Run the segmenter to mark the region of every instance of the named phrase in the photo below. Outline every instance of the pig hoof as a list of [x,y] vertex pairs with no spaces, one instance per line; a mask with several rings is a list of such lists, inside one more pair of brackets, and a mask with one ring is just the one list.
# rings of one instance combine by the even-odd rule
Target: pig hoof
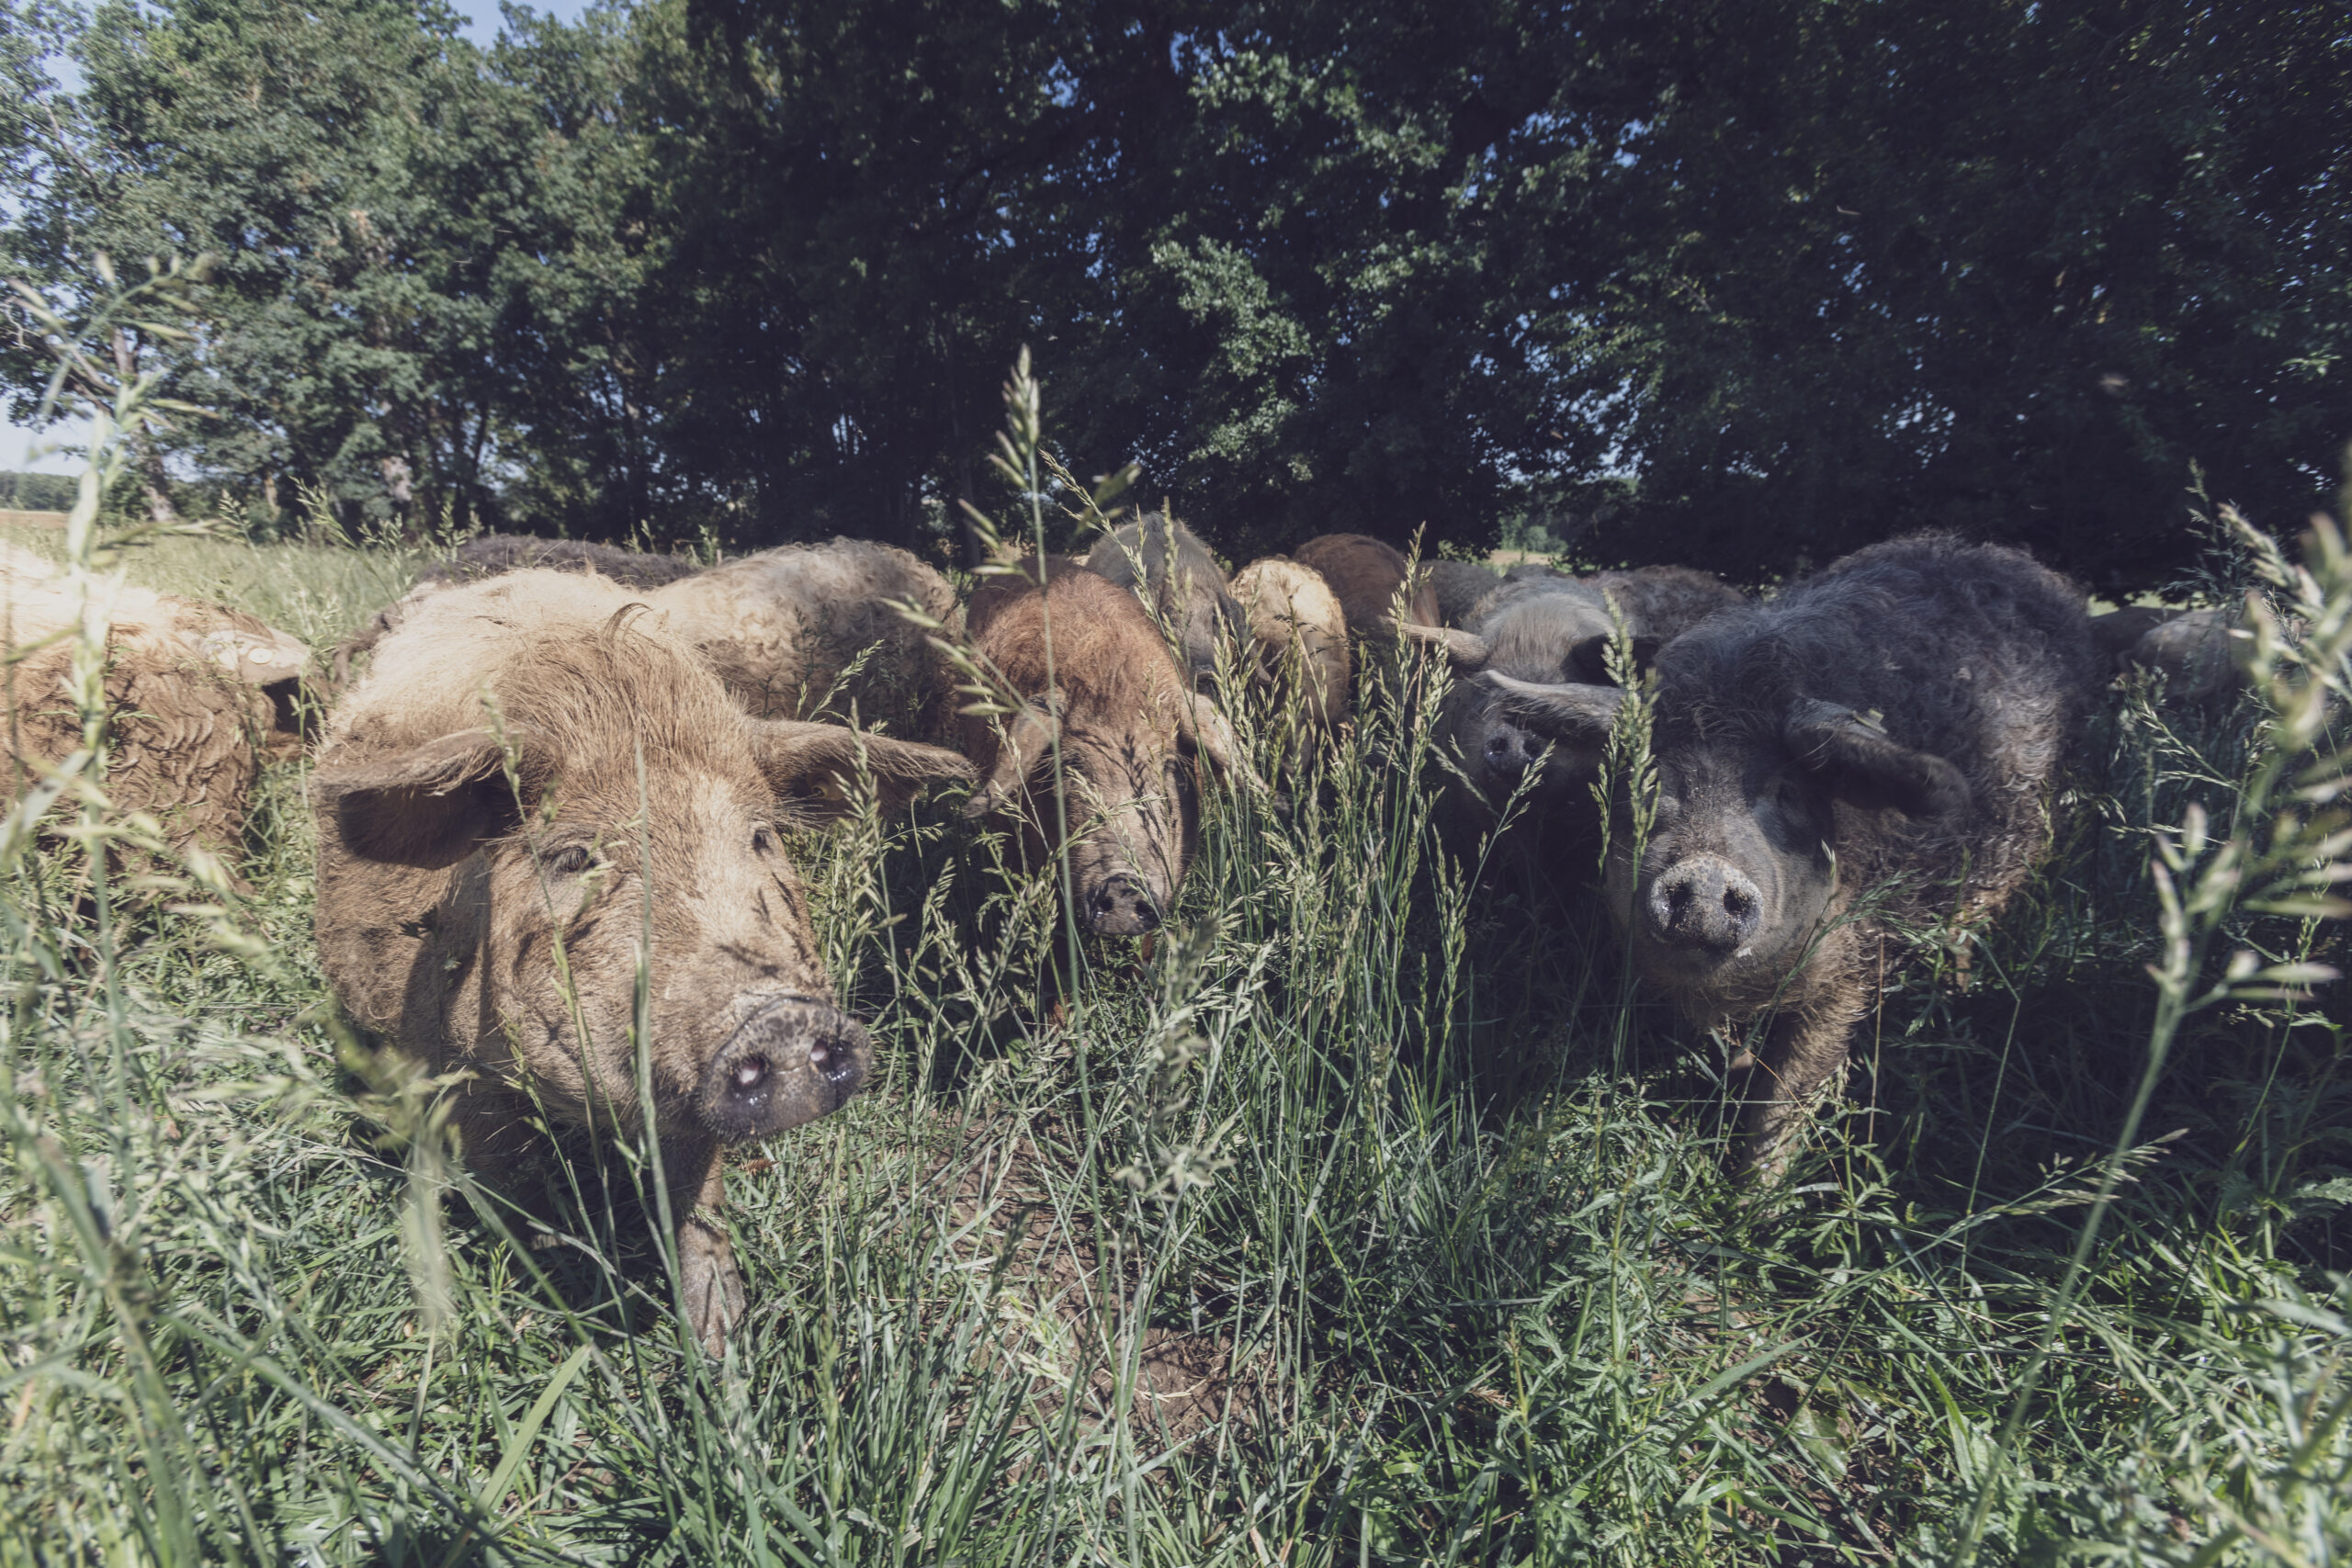
[[743,1280],[724,1229],[714,1222],[689,1220],[678,1229],[678,1265],[687,1325],[707,1355],[715,1359],[725,1355],[728,1334],[742,1321],[748,1306]]

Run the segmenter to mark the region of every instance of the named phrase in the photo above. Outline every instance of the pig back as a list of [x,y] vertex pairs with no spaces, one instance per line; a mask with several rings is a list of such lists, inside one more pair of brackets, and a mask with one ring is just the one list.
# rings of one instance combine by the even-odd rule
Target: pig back
[[[1311,538],[1295,550],[1292,558],[1319,572],[1340,601],[1351,632],[1360,635],[1376,631],[1396,606],[1399,591],[1406,586],[1408,569],[1408,558],[1383,540],[1357,534],[1332,534]],[[1401,605],[1405,621],[1435,626],[1444,624],[1435,592],[1424,576],[1415,579]]]
[[1204,689],[1215,671],[1218,643],[1224,638],[1238,638],[1247,629],[1247,615],[1231,592],[1225,574],[1204,544],[1182,521],[1171,522],[1162,513],[1153,513],[1115,529],[1094,545],[1083,560],[1088,570],[1129,591],[1173,631],[1192,680]]
[[928,631],[902,616],[895,606],[910,603],[953,637],[960,632],[961,619],[953,590],[941,574],[905,550],[868,541],[837,538],[826,544],[786,546],[725,563],[651,591],[643,599],[701,652],[744,710],[754,716],[797,718],[858,716],[862,724],[901,735],[931,734],[941,726],[951,682]]

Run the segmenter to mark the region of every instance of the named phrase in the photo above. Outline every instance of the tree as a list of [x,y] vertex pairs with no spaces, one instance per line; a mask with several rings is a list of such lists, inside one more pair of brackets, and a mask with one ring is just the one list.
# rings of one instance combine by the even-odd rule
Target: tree
[[1403,538],[1423,523],[1457,538],[1488,536],[1529,462],[1598,461],[1599,450],[1558,403],[1544,346],[1524,333],[1530,233],[1581,202],[1597,120],[1570,99],[1583,46],[1558,6],[1361,8],[1119,0],[971,7],[927,0],[707,0],[686,13],[671,1],[638,13],[641,37],[670,36],[647,111],[685,206],[660,294],[697,411],[672,424],[681,455],[707,474],[737,474],[759,497],[762,536],[842,525],[903,537],[932,504],[969,493],[971,459],[993,419],[1000,369],[1024,341],[1039,355],[1061,442],[1090,466],[1141,457],[1146,491],[1168,493],[1233,548],[1270,546],[1337,526]]
[[1638,470],[1640,502],[1593,545],[1600,555],[1697,560],[1758,580],[1923,524],[2023,542],[2101,587],[2120,591],[2164,581],[2193,553],[2181,491],[2200,464],[2219,495],[2283,522],[2323,502],[2352,421],[2352,389],[2337,367],[2347,346],[2346,256],[2352,254],[2352,148],[2340,121],[2352,80],[2352,33],[2328,6],[1865,4],[1743,3],[1632,18],[1606,50],[1656,79],[1657,99],[1611,183],[1610,207],[1627,265],[1587,294],[1562,340],[1593,348],[1581,372],[1593,395],[1621,391],[1603,416],[1612,442]]
[[[265,487],[289,475],[327,486],[354,516],[508,520],[552,532],[770,543],[831,532],[933,540],[973,490],[1004,366],[1027,344],[1046,382],[1050,430],[1081,472],[1139,458],[1143,483],[1238,556],[1334,528],[1480,544],[1514,518],[1567,536],[1596,563],[1679,558],[1760,581],[1920,525],[2017,539],[2112,591],[2163,582],[2192,554],[2178,492],[2199,464],[2219,495],[2288,520],[2324,496],[2352,416],[2344,377],[2352,155],[2335,118],[2352,82],[2352,33],[2321,3],[2221,8],[2177,0],[1633,3],[1501,0],[1344,6],[1309,0],[650,0],[562,26],[516,10],[488,57],[457,40],[434,0],[116,0],[90,19],[14,11],[0,73],[23,91],[0,127],[0,167],[28,194],[0,225],[0,268],[63,289],[94,252],[213,251],[224,257],[211,335],[174,368],[175,392],[222,415],[171,433],[175,469]],[[36,22],[82,63],[80,94],[41,80]]]
[[277,502],[288,479],[317,485],[355,519],[466,521],[494,506],[487,464],[499,417],[490,355],[499,313],[499,223],[529,168],[517,151],[516,111],[490,88],[446,9],[379,0],[174,0],[153,11],[120,3],[101,6],[69,41],[85,80],[80,93],[43,92],[28,197],[0,241],[8,270],[51,290],[70,289],[96,254],[211,254],[220,259],[200,346],[171,360],[170,391],[216,415],[180,423],[173,449],[193,469],[253,483]]

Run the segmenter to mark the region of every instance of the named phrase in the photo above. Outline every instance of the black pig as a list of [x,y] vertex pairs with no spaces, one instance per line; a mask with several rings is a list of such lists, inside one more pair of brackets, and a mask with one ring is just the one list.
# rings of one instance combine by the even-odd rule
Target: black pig
[[[1951,915],[1988,918],[2018,888],[2051,842],[2050,792],[2099,672],[2080,592],[2017,550],[1928,534],[1883,544],[1849,557],[1769,603],[1714,615],[1658,653],[1653,745],[1657,774],[1653,830],[1640,853],[1620,834],[1606,875],[1610,906],[1642,975],[1703,1025],[1775,1015],[1748,1103],[1743,1164],[1750,1173],[1777,1174],[1806,1109],[1845,1064],[1851,1028],[1865,1013],[1883,939],[1900,928]],[[1570,745],[1597,746],[1624,694],[1584,682],[1536,685],[1500,679],[1517,714]]]

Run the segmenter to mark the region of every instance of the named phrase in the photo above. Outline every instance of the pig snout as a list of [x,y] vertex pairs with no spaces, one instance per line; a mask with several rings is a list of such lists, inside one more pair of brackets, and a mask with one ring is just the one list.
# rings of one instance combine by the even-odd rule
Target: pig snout
[[1090,932],[1101,935],[1134,936],[1148,933],[1160,925],[1160,913],[1149,891],[1139,877],[1120,873],[1102,879],[1086,891],[1083,899],[1084,923]]
[[1534,763],[1548,743],[1544,739],[1516,725],[1498,720],[1490,722],[1482,741],[1480,754],[1485,766],[1500,780],[1514,782]]
[[870,1045],[864,1028],[838,1010],[813,998],[795,996],[775,999],[752,1015],[728,1039],[706,1070],[695,1100],[701,1121],[711,1133],[728,1142],[759,1138],[812,1121],[841,1108],[861,1085],[870,1066]]
[[1755,881],[1718,855],[1699,854],[1681,859],[1656,878],[1645,901],[1645,913],[1651,934],[1663,944],[1726,953],[1746,946],[1756,937],[1761,922],[1762,899]]

